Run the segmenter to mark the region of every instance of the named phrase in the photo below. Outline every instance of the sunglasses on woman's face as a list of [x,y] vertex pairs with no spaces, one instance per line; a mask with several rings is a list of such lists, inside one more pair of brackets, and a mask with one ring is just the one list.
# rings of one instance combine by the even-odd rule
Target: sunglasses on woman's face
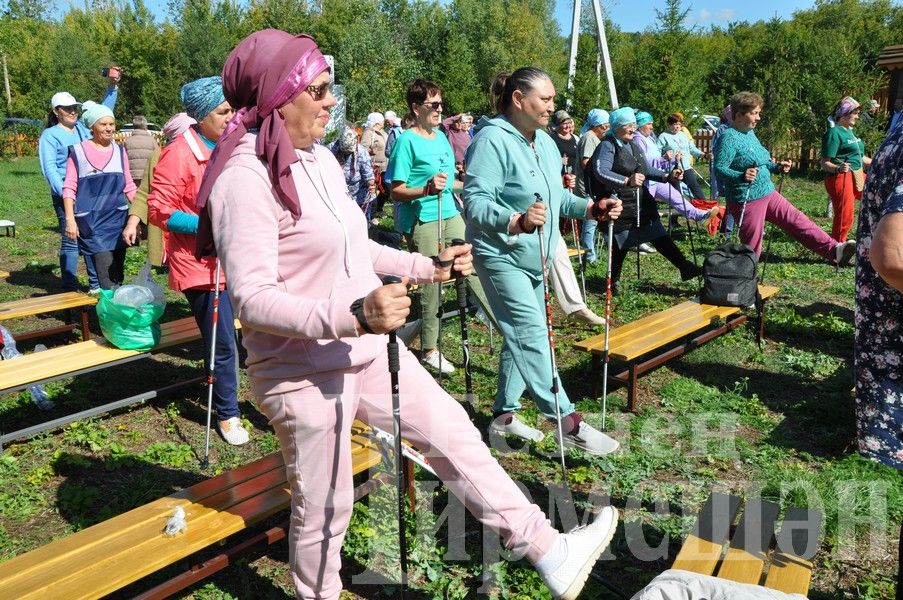
[[75,105],[71,105],[69,106],[58,106],[57,108],[62,111],[68,113],[73,113],[77,112],[77,106]]
[[443,101],[435,101],[431,102],[425,102],[420,105],[424,107],[428,107],[434,111],[440,110],[443,106]]
[[313,100],[318,101],[324,99],[327,94],[331,92],[332,88],[332,82],[327,82],[320,85],[310,85],[303,90],[309,94]]

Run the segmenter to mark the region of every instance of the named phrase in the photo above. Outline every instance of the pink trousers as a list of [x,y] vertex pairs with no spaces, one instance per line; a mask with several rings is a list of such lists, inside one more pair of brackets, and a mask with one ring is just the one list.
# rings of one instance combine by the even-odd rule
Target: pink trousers
[[[258,403],[279,437],[292,494],[288,559],[299,599],[337,599],[343,586],[339,577],[342,541],[352,513],[353,489],[350,448],[350,428],[354,417],[392,433],[390,379],[385,351],[366,366],[317,374],[301,384],[305,387],[294,392],[259,396]],[[558,534],[537,505],[532,504],[493,457],[461,405],[441,389],[411,353],[402,344],[400,376],[402,435],[424,454],[448,489],[485,525],[498,532],[506,548],[534,563],[549,550]]]

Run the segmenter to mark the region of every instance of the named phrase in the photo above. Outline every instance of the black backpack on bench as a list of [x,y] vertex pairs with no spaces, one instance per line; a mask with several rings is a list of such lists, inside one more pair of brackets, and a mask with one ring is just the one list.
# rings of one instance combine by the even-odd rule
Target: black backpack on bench
[[700,294],[700,303],[721,306],[727,306],[744,308],[759,304],[759,299],[757,275],[758,259],[753,249],[746,245],[728,242],[717,247],[706,256],[703,265],[704,284]]

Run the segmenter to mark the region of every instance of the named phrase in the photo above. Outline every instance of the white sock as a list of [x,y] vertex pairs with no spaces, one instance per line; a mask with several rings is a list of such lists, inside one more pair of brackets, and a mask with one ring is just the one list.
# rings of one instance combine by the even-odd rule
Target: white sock
[[551,548],[540,559],[534,566],[537,571],[541,574],[550,574],[557,570],[566,560],[568,552],[566,538],[564,534],[559,534],[556,538]]

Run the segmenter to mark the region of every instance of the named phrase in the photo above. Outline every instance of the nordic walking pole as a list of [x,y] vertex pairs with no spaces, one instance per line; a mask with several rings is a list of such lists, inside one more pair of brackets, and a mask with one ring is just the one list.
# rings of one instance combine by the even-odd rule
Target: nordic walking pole
[[[554,333],[552,323],[552,314],[547,269],[547,262],[544,245],[543,226],[539,225],[536,230],[538,235],[545,309],[546,315],[547,335],[549,347],[552,373],[552,384],[551,391],[554,398],[562,472],[564,483],[567,486],[567,471],[565,461],[562,421],[558,395],[559,387],[554,341]],[[536,202],[543,203],[543,199],[539,193],[534,193]]]
[[212,323],[212,329],[210,355],[207,378],[208,392],[206,429],[204,457],[201,463],[201,468],[206,470],[209,466],[209,452],[211,431],[212,411],[212,407],[215,377],[214,371],[218,325],[218,316],[220,289],[221,269],[221,262],[217,256],[215,271],[215,284]]
[[[641,226],[641,187],[635,188],[635,192],[637,208],[636,224],[638,231]],[[637,248],[637,256],[636,260],[637,276],[638,282],[641,276],[640,273],[640,249],[641,243],[638,243]],[[638,238],[639,236],[639,230],[638,232]]]
[[[773,224],[769,224],[768,229],[766,234],[767,238],[764,259],[762,262],[762,270],[760,275],[759,284],[763,283],[770,253],[770,249],[773,236]],[[785,174],[782,170],[779,180],[777,191],[778,195],[782,194],[782,187],[784,182]]]
[[613,228],[614,222],[609,219],[608,226],[608,241],[607,264],[606,287],[605,322],[603,358],[603,369],[602,426],[603,432],[606,428],[608,381],[609,357],[609,343],[611,314],[612,281],[611,283],[612,271],[613,233]]
[[[400,404],[399,381],[399,372],[400,368],[399,349],[396,331],[392,329],[389,333],[389,341],[387,345],[387,351],[391,385],[396,481],[398,500],[398,518],[401,573],[401,580],[400,597],[404,600],[408,574],[407,546],[405,521],[406,502],[402,446]],[[386,276],[381,279],[384,285],[401,283],[401,279],[395,276]]]
[[[475,401],[473,391],[473,387],[467,323],[467,316],[466,312],[468,304],[467,287],[466,277],[453,269],[455,280],[456,293],[461,332],[463,359],[463,364],[465,380],[466,400],[469,407],[475,408]],[[456,238],[452,240],[451,246],[458,246],[466,244],[464,240]]]
[[[683,195],[683,193],[679,191],[679,193],[684,211],[684,216],[686,221],[691,248],[691,252],[693,256],[693,262],[694,266],[698,266],[692,227],[690,223],[690,219],[687,215],[688,209],[686,199]],[[675,187],[668,181],[669,191],[669,200],[671,199],[672,189]]]
[[583,302],[586,303],[587,299],[585,280],[585,270],[586,272],[585,255],[578,234],[577,223],[577,219],[571,219],[572,230],[575,242],[575,248],[577,252],[579,269],[581,278],[581,287]]
[[[439,371],[438,376],[438,381],[441,387],[442,377],[442,368],[444,360],[442,352],[442,322],[444,315],[444,311],[442,299],[442,283],[436,283],[437,299],[437,309],[438,329],[437,346]],[[442,253],[443,245],[443,232],[442,203],[443,189],[437,192],[438,215],[437,224],[437,256]]]

